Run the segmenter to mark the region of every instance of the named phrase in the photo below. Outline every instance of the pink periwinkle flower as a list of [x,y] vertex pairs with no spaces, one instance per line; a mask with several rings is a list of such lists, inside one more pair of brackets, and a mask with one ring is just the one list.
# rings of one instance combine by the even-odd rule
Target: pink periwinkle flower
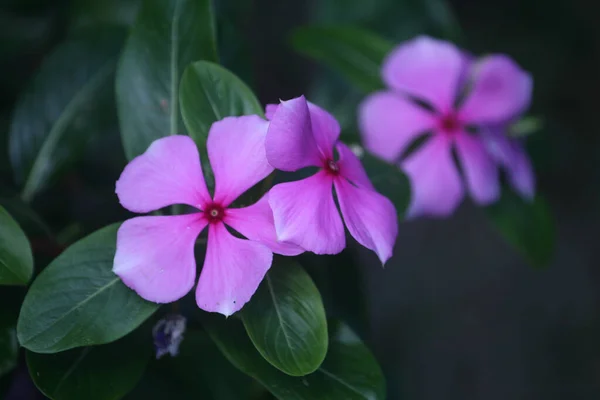
[[[410,179],[412,187],[412,197],[407,216],[412,217],[420,215],[447,216],[461,203],[466,189],[476,203],[484,205],[496,201],[500,196],[499,166],[506,170],[509,183],[526,199],[534,198],[535,180],[531,164],[521,144],[505,135],[503,130],[526,110],[531,101],[532,81],[530,76],[506,55],[491,55],[475,60],[450,43],[426,37],[419,37],[397,47],[383,63],[382,76],[389,90],[378,92],[368,97],[360,106],[359,121],[365,147],[374,154],[390,162],[398,163]],[[424,143],[412,153],[405,156],[406,149],[425,133],[431,133]],[[451,154],[454,147],[464,175],[464,182]],[[423,107],[423,103],[429,104],[433,109]]]
[[[251,206],[240,208],[229,208],[233,201],[273,171],[266,158],[264,143],[269,123],[257,116],[226,117],[213,124],[209,132],[207,143],[208,156],[215,180],[214,197],[210,195],[206,186],[196,145],[188,136],[175,135],[157,140],[142,154],[128,164],[116,184],[116,192],[122,205],[132,212],[145,213],[175,204],[184,204],[199,209],[196,213],[171,216],[140,216],[124,222],[118,231],[117,246],[113,270],[125,284],[147,300],[159,303],[167,303],[180,299],[192,289],[196,278],[196,267],[194,248],[198,235],[208,226],[208,234],[206,255],[196,290],[196,300],[199,307],[207,311],[230,315],[240,309],[252,296],[272,263],[273,252],[286,255],[295,255],[304,251],[296,246],[277,242],[271,210],[268,203],[268,194]],[[227,229],[226,224],[248,239],[234,237]]]
[[[272,207],[277,238],[281,241],[291,243],[318,254],[336,254],[346,248],[344,226],[334,200],[333,189],[334,188],[345,223],[351,235],[362,245],[376,252],[383,264],[391,257],[398,229],[396,209],[390,200],[376,192],[359,160],[347,146],[339,142],[340,126],[333,116],[317,106],[307,102],[303,96],[275,105],[267,105],[267,117],[271,120],[266,139],[266,153],[269,163],[276,168],[285,171],[294,171],[307,167],[319,167],[318,172],[310,177],[302,180],[278,184],[269,191],[269,203]],[[334,157],[334,147],[337,151],[338,158]]]

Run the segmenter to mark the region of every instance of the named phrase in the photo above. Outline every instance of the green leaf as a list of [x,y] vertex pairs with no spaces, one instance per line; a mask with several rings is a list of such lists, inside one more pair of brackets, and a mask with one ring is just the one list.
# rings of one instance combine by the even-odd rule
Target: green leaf
[[51,263],[34,281],[23,303],[17,326],[18,338],[21,345],[32,351],[40,353],[52,353],[82,346],[104,344],[117,340],[136,328],[157,309],[159,305],[143,300],[133,291],[126,287],[112,271],[113,260],[116,249],[116,236],[119,225],[113,224],[98,231],[75,243]]
[[292,45],[295,50],[327,65],[342,74],[352,83],[365,92],[371,92],[384,87],[380,74],[381,65],[385,56],[394,48],[392,43],[371,32],[357,28],[351,27],[330,26],[328,27],[303,27],[296,30],[292,37]]
[[39,354],[28,351],[26,357],[30,374],[36,386],[48,397],[53,400],[100,400],[119,399],[132,390],[142,377],[151,355],[151,339],[148,331],[148,341],[140,340],[139,334],[132,334],[114,343],[107,345],[81,348],[55,354]]
[[52,231],[43,219],[32,209],[30,205],[26,203],[19,197],[4,197],[0,199],[0,205],[6,209],[10,213],[23,229],[29,237],[52,237]]
[[94,135],[101,131],[107,118],[106,113],[114,114],[112,82],[124,32],[121,28],[105,27],[78,33],[59,46],[44,62],[37,74],[16,105],[9,134],[9,154],[17,183],[23,186],[22,196],[27,202],[67,165],[81,157],[85,145]]
[[28,283],[33,273],[33,258],[30,245],[24,233],[16,222],[4,208],[0,206],[0,285],[24,285]]
[[179,87],[181,76],[186,66],[194,61],[201,60],[217,61],[214,19],[211,0],[145,0],[127,42],[118,67],[116,86],[118,107],[123,143],[126,155],[130,159],[144,152],[152,141],[168,135],[185,134],[185,128],[181,122],[179,107]]
[[399,218],[402,219],[406,210],[409,207],[411,192],[410,182],[408,178],[396,165],[390,164],[368,153],[364,152],[361,158],[362,163],[370,179],[377,191],[387,197],[392,201],[396,208]]
[[228,116],[236,116],[252,114],[264,115],[261,105],[250,88],[236,76],[225,68],[210,62],[200,61],[192,64],[184,72],[181,83],[180,96],[181,107],[184,121],[190,135],[196,142],[200,148],[204,148],[210,126],[216,121]]
[[554,222],[550,208],[544,199],[538,195],[532,202],[525,201],[511,190],[505,189],[499,201],[486,208],[487,213],[493,224],[509,243],[513,246],[536,268],[543,268],[548,266],[554,254],[555,234]]
[[5,310],[1,310],[0,313],[0,378],[16,367],[18,358],[18,353],[19,347],[16,335],[16,315]]
[[242,319],[248,335],[261,355],[275,367],[292,376],[302,376],[313,372],[321,365],[327,353],[328,343],[326,315],[320,293],[310,277],[294,259],[287,257],[276,257],[268,273],[249,303],[242,310]]
[[258,353],[245,333],[241,324],[234,319],[226,320],[217,316],[209,316],[204,326],[221,351],[234,366],[257,380],[279,400],[329,400],[333,399],[356,400],[383,400],[385,396],[385,381],[381,370],[375,358],[362,342],[346,325],[330,321],[329,326],[329,349],[326,359],[316,372],[302,377],[293,377],[283,373],[272,366]]

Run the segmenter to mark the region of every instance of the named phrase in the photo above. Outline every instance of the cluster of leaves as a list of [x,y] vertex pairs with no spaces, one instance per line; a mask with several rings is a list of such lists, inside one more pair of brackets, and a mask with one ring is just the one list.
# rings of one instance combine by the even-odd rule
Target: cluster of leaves
[[[9,306],[0,309],[0,383],[18,363],[20,345],[26,349],[26,362],[35,385],[49,398],[58,400],[180,397],[203,396],[216,399],[258,399],[273,396],[279,399],[385,399],[384,376],[373,355],[349,326],[361,334],[363,313],[355,258],[347,251],[333,261],[308,255],[295,258],[276,257],[272,268],[248,305],[229,320],[202,312],[184,300],[178,311],[188,316],[189,326],[178,358],[152,360],[152,325],[171,310],[142,300],[111,272],[119,223],[111,224],[73,243],[41,271],[24,231],[50,237],[49,230],[28,206],[70,170],[95,141],[104,137],[108,125],[117,125],[127,160],[141,154],[155,139],[172,134],[188,134],[204,153],[209,125],[227,115],[264,114],[243,71],[229,72],[230,62],[243,56],[231,42],[219,47],[225,38],[237,44],[236,31],[219,19],[220,1],[216,11],[211,0],[144,0],[138,11],[136,2],[109,2],[90,14],[82,13],[65,41],[48,56],[16,105],[9,133],[9,158],[20,193],[19,200],[1,200],[0,214],[0,300]],[[311,100],[326,107],[335,102],[344,130],[342,138],[350,143],[358,141],[353,114],[357,101],[366,93],[382,88],[378,67],[393,42],[356,27],[323,26],[302,28],[295,33],[290,43],[299,51],[326,64],[351,83],[344,93],[347,102],[331,97],[339,83],[323,84],[326,75],[317,76]],[[529,206],[509,192],[488,211],[500,229],[535,265],[547,264],[553,236],[547,208],[541,198]],[[407,178],[395,167],[366,154],[362,160],[376,188],[393,200],[400,214],[406,209],[410,194]],[[333,11],[334,2],[326,2],[315,12],[320,18],[347,13],[347,21],[370,26],[369,21],[354,20],[365,15],[363,1],[344,1]],[[405,25],[394,20],[393,26],[408,26],[414,15],[423,15],[422,4],[435,8],[434,15],[449,15],[440,10],[441,1],[412,1]],[[433,24],[449,27],[439,33],[456,34],[455,22],[449,17]],[[397,40],[406,38],[407,32],[384,32]],[[27,286],[38,271],[26,294],[14,285]],[[114,15],[109,12],[116,7],[127,10]],[[424,29],[420,26],[409,29],[412,35]],[[336,285],[332,285],[329,273],[336,275]],[[375,7],[371,14],[386,14]]]

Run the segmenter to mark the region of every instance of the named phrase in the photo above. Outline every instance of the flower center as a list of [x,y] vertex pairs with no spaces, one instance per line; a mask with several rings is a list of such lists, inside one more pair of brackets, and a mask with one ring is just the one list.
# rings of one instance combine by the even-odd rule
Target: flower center
[[335,175],[339,174],[339,170],[340,170],[338,163],[335,161],[330,159],[325,162],[325,167],[324,165],[325,170],[329,172],[331,174]]
[[220,221],[223,219],[225,212],[224,208],[217,204],[213,203],[212,203],[205,208],[204,213],[205,218],[210,222],[208,223],[215,223]]
[[439,126],[442,131],[447,134],[451,134],[455,133],[460,130],[462,126],[461,122],[457,118],[455,114],[448,114],[440,118]]

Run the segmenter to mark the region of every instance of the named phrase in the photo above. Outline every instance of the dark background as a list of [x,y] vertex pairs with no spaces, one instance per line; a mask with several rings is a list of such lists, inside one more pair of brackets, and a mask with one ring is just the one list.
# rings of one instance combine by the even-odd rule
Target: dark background
[[[325,0],[303,1],[250,0],[246,1],[222,1],[218,8],[224,17],[221,47],[229,46],[231,68],[252,84],[264,103],[308,93],[310,99],[335,110],[344,125],[360,97],[337,76],[291,51],[287,38],[293,27],[315,23],[352,23],[371,29],[397,42],[424,33],[455,39],[460,45],[476,53],[497,52],[508,53],[534,75],[535,89],[532,114],[544,118],[544,128],[528,141],[538,175],[539,191],[547,197],[557,221],[556,259],[547,270],[534,270],[495,232],[482,211],[467,202],[448,220],[420,220],[401,224],[395,256],[383,271],[371,253],[361,253],[370,324],[363,334],[386,372],[390,400],[477,399],[487,400],[528,399],[600,399],[600,184],[599,101],[600,85],[600,2],[593,0],[454,0],[447,4],[433,0]],[[97,20],[129,22],[135,14],[136,1],[102,0],[53,1],[1,0],[0,5],[0,125],[5,136],[15,100],[42,60],[69,32]],[[97,144],[77,170],[69,172],[34,204],[56,229],[78,236],[124,217],[113,195],[113,184],[125,162],[116,131]],[[10,196],[13,186],[3,137],[0,156],[2,196]],[[27,382],[25,369],[16,376],[20,381],[9,394],[9,400],[32,399],[35,391]],[[64,225],[71,220],[79,221],[75,227]],[[341,264],[336,273],[345,273]]]

